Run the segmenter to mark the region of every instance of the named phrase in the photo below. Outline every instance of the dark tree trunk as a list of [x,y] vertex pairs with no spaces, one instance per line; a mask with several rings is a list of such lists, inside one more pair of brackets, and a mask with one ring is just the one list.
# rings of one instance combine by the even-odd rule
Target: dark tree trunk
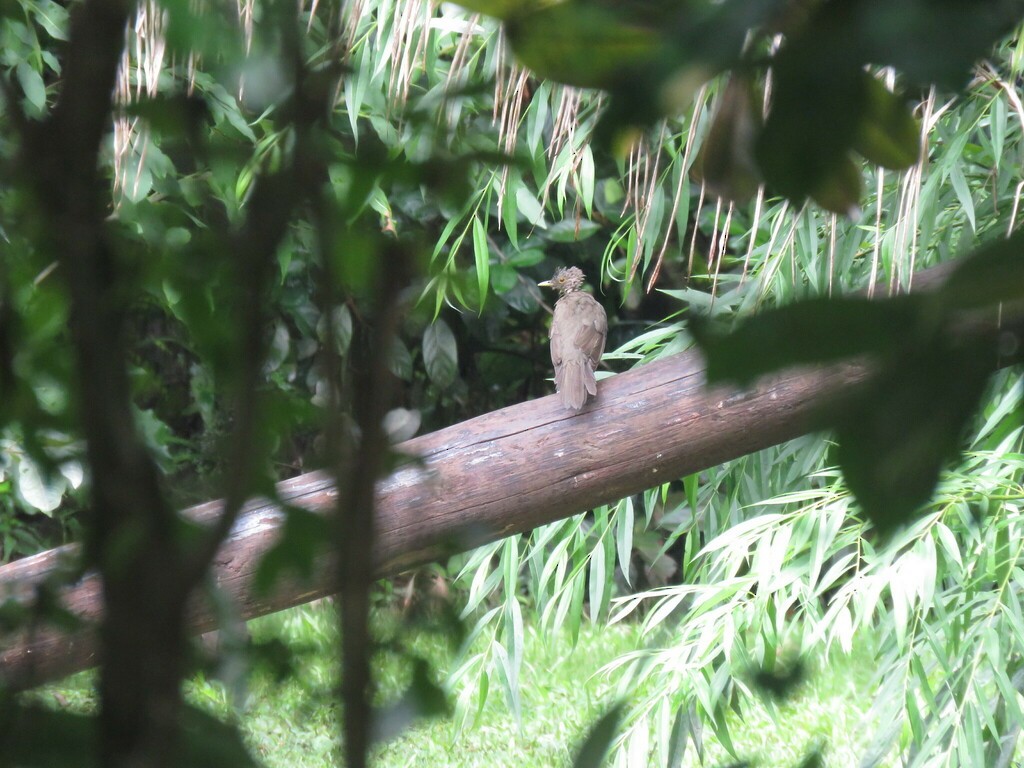
[[[102,674],[99,685],[103,711],[101,719],[101,763],[105,765],[140,766],[176,764],[182,705],[180,688],[183,675],[183,657],[187,641],[179,583],[153,568],[152,563],[160,562],[161,556],[147,553],[146,557],[152,557],[151,564],[138,567],[138,558],[125,569],[125,578],[112,583],[103,592],[110,609],[105,613],[100,636]],[[177,570],[167,569],[163,573],[177,575]]]

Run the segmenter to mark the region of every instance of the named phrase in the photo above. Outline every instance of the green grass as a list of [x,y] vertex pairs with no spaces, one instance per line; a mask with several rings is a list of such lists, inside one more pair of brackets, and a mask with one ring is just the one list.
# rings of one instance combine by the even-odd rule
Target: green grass
[[[595,627],[584,624],[575,648],[567,634],[547,639],[528,628],[521,681],[521,722],[516,722],[500,690],[493,688],[478,718],[469,713],[465,727],[458,728],[458,718],[425,720],[376,750],[376,765],[386,768],[430,766],[541,768],[571,764],[572,755],[589,727],[613,701],[616,680],[600,671],[619,655],[643,646],[638,625]],[[312,648],[297,678],[275,687],[265,675],[255,679],[241,723],[251,748],[270,768],[318,768],[333,764],[337,709],[330,699],[331,661],[336,644],[333,609],[324,604],[279,614],[250,624],[254,640],[278,638],[293,646]],[[857,766],[869,732],[863,721],[870,705],[873,665],[866,649],[851,657],[836,655],[828,664],[813,661],[807,681],[794,697],[781,704],[754,702],[730,719],[730,730],[739,756],[761,766],[795,766],[813,748],[820,745],[826,766]],[[425,633],[404,638],[409,651],[427,659],[444,674],[456,661],[445,640]],[[383,699],[394,698],[409,682],[409,668],[390,655],[378,664],[377,677]],[[706,765],[726,765],[736,760],[710,735],[705,737]],[[222,690],[218,685],[204,684],[193,688],[193,696],[201,689]],[[686,765],[699,765],[691,746]]]
[[[566,634],[546,639],[528,628],[521,681],[522,722],[516,722],[500,690],[493,689],[477,719],[471,712],[461,730],[455,717],[419,721],[400,736],[376,748],[374,764],[383,768],[422,766],[541,768],[571,765],[572,755],[587,729],[613,701],[615,680],[600,670],[622,653],[641,647],[639,626],[623,624],[610,627],[583,626],[575,648]],[[249,624],[254,642],[282,641],[295,652],[295,673],[278,684],[268,670],[229,676],[227,683],[196,676],[185,685],[192,704],[239,723],[251,752],[269,768],[320,768],[339,764],[336,747],[338,707],[331,696],[337,647],[334,610],[326,603],[294,609]],[[838,655],[827,664],[813,660],[807,680],[792,698],[781,704],[755,701],[730,718],[729,725],[738,756],[764,768],[795,766],[816,746],[821,746],[825,766],[856,766],[872,728],[863,725],[871,700],[872,663],[866,650],[849,657]],[[32,694],[75,711],[87,711],[96,707],[90,672]],[[434,633],[403,635],[403,649],[430,661],[443,675],[457,661],[447,641]],[[377,660],[376,671],[381,703],[395,699],[408,684],[412,665],[390,652]],[[705,766],[724,766],[736,761],[710,734],[705,734]],[[377,627],[383,635],[395,629],[395,618],[379,614]],[[699,765],[691,745],[684,766]]]
[[[499,691],[493,690],[476,722],[471,713],[468,723],[460,731],[455,718],[425,720],[375,750],[378,766],[548,766],[568,764],[573,747],[589,723],[602,713],[611,683],[595,673],[618,654],[635,647],[635,630],[630,626],[599,631],[585,627],[574,650],[566,637],[557,643],[547,643],[533,632],[528,632],[521,682],[523,719],[517,724]],[[265,678],[254,683],[242,722],[249,743],[270,768],[310,768],[330,765],[336,728],[334,703],[328,703],[330,679],[329,668],[335,646],[334,612],[324,605],[284,613],[251,624],[254,641],[278,637],[291,644],[318,647],[297,679],[275,686]],[[450,669],[456,658],[445,640],[435,635],[426,634],[403,638],[409,652],[427,659],[441,671]],[[389,654],[378,665],[377,678],[383,700],[395,698],[408,684],[410,667]]]

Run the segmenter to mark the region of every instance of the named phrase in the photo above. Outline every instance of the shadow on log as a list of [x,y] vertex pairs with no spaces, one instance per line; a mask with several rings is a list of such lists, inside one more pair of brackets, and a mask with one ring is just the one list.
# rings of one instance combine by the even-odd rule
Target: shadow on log
[[[799,436],[814,428],[814,414],[867,377],[866,367],[848,364],[810,371],[793,371],[748,390],[706,389],[701,355],[691,350],[600,381],[598,397],[577,414],[565,409],[554,395],[492,412],[401,444],[399,450],[421,459],[378,483],[376,561],[377,573],[382,577],[566,517]],[[316,564],[313,583],[282,580],[271,595],[258,595],[253,588],[253,576],[263,555],[277,539],[284,513],[271,502],[251,501],[215,559],[212,580],[245,620],[324,597],[330,592],[331,568],[326,558]],[[0,685],[18,691],[95,665],[97,645],[90,630],[68,635],[52,627],[40,626],[6,639],[0,654]],[[29,601],[38,586],[75,560],[75,546],[53,550],[0,567],[0,601],[12,596]],[[313,472],[279,484],[280,500],[316,512],[328,512],[335,504],[336,491],[325,473]],[[65,608],[93,624],[102,610],[98,577],[89,574],[61,592]],[[215,616],[205,601],[196,598],[190,612],[190,629],[194,635],[216,628]],[[185,510],[187,517],[210,522],[220,513],[218,501]],[[933,284],[949,270],[941,267],[915,276],[915,288]]]

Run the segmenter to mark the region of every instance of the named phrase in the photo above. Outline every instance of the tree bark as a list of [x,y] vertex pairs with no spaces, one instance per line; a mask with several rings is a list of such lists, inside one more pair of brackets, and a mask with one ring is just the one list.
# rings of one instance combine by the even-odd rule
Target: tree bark
[[[790,372],[747,391],[706,388],[701,355],[691,350],[600,381],[599,394],[578,415],[565,409],[554,395],[506,408],[403,443],[397,449],[415,459],[377,484],[375,571],[385,576],[601,505],[803,434],[813,428],[816,412],[866,378],[866,367],[848,364],[821,370]],[[276,541],[285,512],[269,501],[251,501],[215,558],[212,581],[236,606],[237,613],[246,620],[322,597],[332,592],[332,566],[326,555],[315,564],[315,577],[309,584],[287,579],[268,595],[256,594],[252,579],[261,557]],[[95,633],[89,629],[69,634],[41,623],[9,639],[0,650],[0,684],[20,690],[97,664]],[[10,595],[27,602],[43,582],[58,577],[62,566],[75,560],[77,549],[70,545],[0,567],[0,600]],[[313,472],[279,484],[280,501],[325,513],[335,505],[337,492],[325,473]],[[63,605],[92,625],[103,615],[98,577],[90,574],[62,591]],[[188,630],[195,635],[215,628],[216,620],[208,601],[194,600],[188,609]],[[221,502],[211,502],[184,511],[188,518],[208,523],[219,517]]]

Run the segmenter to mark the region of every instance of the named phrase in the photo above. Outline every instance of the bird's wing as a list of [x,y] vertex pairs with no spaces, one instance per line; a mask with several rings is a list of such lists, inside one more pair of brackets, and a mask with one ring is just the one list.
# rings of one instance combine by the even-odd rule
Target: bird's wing
[[552,362],[556,368],[561,364],[564,357],[563,348],[565,340],[562,332],[557,329],[564,326],[564,321],[560,322],[560,318],[566,311],[564,307],[560,310],[560,304],[556,302],[551,326],[549,331],[550,341],[550,350]]
[[582,352],[590,360],[593,367],[597,366],[604,351],[607,334],[607,318],[604,310],[597,300],[587,294],[580,294],[586,318],[580,325],[574,339],[574,346]]

